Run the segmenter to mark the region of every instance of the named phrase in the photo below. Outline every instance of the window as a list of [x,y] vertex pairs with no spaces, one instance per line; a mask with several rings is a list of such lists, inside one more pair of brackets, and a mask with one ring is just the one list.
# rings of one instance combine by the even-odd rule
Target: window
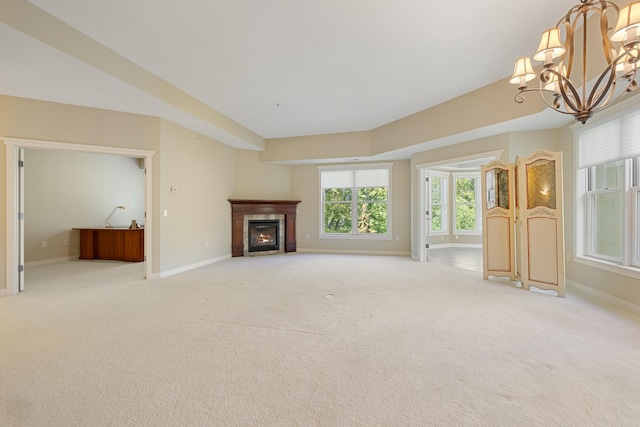
[[623,267],[640,267],[640,169],[640,110],[620,114],[608,120],[583,128],[577,133],[578,181],[576,220],[577,255]]
[[479,174],[454,174],[454,180],[455,186],[454,190],[455,212],[455,233],[464,234],[477,234],[481,233],[481,208],[480,204],[481,198],[479,197],[480,187]]
[[623,262],[624,254],[624,230],[625,208],[624,204],[625,194],[624,181],[626,161],[617,161],[590,167],[587,171],[587,221],[588,227],[587,234],[588,244],[586,251],[587,255],[618,262]]
[[322,221],[321,236],[334,237],[390,238],[390,179],[391,163],[382,165],[371,165],[355,168],[319,167],[320,173],[321,213]]
[[448,174],[439,174],[434,172],[430,172],[429,180],[430,186],[430,200],[431,204],[430,208],[431,228],[430,230],[432,234],[446,234],[448,231],[448,208],[447,204],[448,182]]

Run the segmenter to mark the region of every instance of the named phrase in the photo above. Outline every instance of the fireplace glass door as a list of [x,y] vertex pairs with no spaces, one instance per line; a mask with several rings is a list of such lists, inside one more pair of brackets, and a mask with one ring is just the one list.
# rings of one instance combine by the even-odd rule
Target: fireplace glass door
[[279,250],[279,220],[250,220],[248,223],[248,252],[273,251]]

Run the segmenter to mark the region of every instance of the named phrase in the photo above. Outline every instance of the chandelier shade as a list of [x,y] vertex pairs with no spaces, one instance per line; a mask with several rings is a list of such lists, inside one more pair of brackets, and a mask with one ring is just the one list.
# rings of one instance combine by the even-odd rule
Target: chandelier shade
[[[597,111],[604,108],[620,96],[637,88],[636,78],[637,66],[640,55],[640,1],[633,2],[621,9],[611,1],[601,0],[581,0],[579,4],[570,9],[564,17],[554,27],[544,31],[533,59],[542,63],[542,67],[535,71],[529,57],[519,58],[516,62],[510,83],[517,84],[519,90],[514,99],[518,104],[525,101],[524,93],[537,91],[546,105],[559,113],[571,115],[577,120],[584,123]],[[602,64],[601,58],[592,58],[598,55],[597,48],[589,49],[588,43],[593,41],[587,28],[590,22],[599,26],[601,41],[598,45],[601,49],[601,55],[606,61],[605,69],[593,70],[595,64]],[[527,83],[537,77],[540,84],[535,88],[529,88]],[[609,22],[609,18],[616,18],[617,25],[612,31]],[[573,67],[576,63],[582,66]]]
[[553,28],[545,31],[542,35],[538,49],[533,58],[534,60],[541,61],[545,61],[545,63],[551,63],[553,58],[554,59],[564,54],[566,50],[560,39],[560,28]]
[[617,24],[611,37],[612,41],[627,43],[638,42],[638,29],[640,26],[640,2],[636,2],[624,7],[619,13]]
[[524,57],[517,60],[515,64],[514,71],[510,83],[515,84],[526,87],[526,82],[533,80],[537,76],[531,64],[531,60],[527,57]]

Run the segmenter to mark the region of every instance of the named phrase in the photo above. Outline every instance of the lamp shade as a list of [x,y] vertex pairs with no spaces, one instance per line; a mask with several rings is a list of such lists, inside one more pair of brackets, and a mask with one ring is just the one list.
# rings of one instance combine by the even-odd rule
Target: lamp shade
[[539,46],[534,56],[534,60],[540,61],[551,62],[550,60],[558,57],[564,54],[566,50],[560,39],[560,29],[556,27],[546,30],[542,35]]
[[[558,75],[553,73],[549,73],[549,78],[543,85],[543,89],[551,91],[558,93],[560,93],[559,83],[559,79]],[[562,76],[566,77],[566,68],[564,65],[560,65],[554,68],[554,70],[559,71],[562,75]]]
[[[620,9],[616,26],[611,37],[611,41],[624,42],[631,42],[636,41],[637,35],[636,37],[637,30],[640,25],[640,2],[634,2]],[[632,33],[631,40],[628,40],[629,36],[629,33]],[[629,30],[636,30],[632,32]]]
[[514,71],[509,83],[513,84],[520,84],[520,85],[533,79],[536,77],[536,73],[534,71],[529,57],[523,57],[518,59],[515,63]]

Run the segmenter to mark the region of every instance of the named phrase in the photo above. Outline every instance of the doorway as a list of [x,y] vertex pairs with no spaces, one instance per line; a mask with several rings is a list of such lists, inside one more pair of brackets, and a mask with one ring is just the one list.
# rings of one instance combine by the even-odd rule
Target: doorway
[[127,157],[138,160],[145,171],[144,184],[144,200],[145,226],[144,240],[145,256],[144,266],[145,278],[151,278],[153,225],[152,220],[152,157],[155,152],[144,150],[118,148],[31,140],[4,138],[4,142],[7,147],[6,154],[6,169],[7,173],[6,192],[6,263],[7,267],[6,282],[6,295],[16,295],[24,286],[24,265],[21,261],[24,254],[24,233],[23,228],[24,218],[20,208],[21,202],[24,198],[21,168],[19,161],[20,152],[26,149],[48,150],[108,154]]
[[[449,263],[457,259],[462,260],[460,265],[452,265],[476,271],[479,259],[480,273],[482,269],[482,253],[481,210],[477,208],[481,201],[480,183],[479,178],[481,165],[500,158],[502,150],[478,154],[417,165],[420,185],[419,190],[417,236],[419,260]],[[456,197],[465,186],[472,191],[475,205],[462,197]]]

